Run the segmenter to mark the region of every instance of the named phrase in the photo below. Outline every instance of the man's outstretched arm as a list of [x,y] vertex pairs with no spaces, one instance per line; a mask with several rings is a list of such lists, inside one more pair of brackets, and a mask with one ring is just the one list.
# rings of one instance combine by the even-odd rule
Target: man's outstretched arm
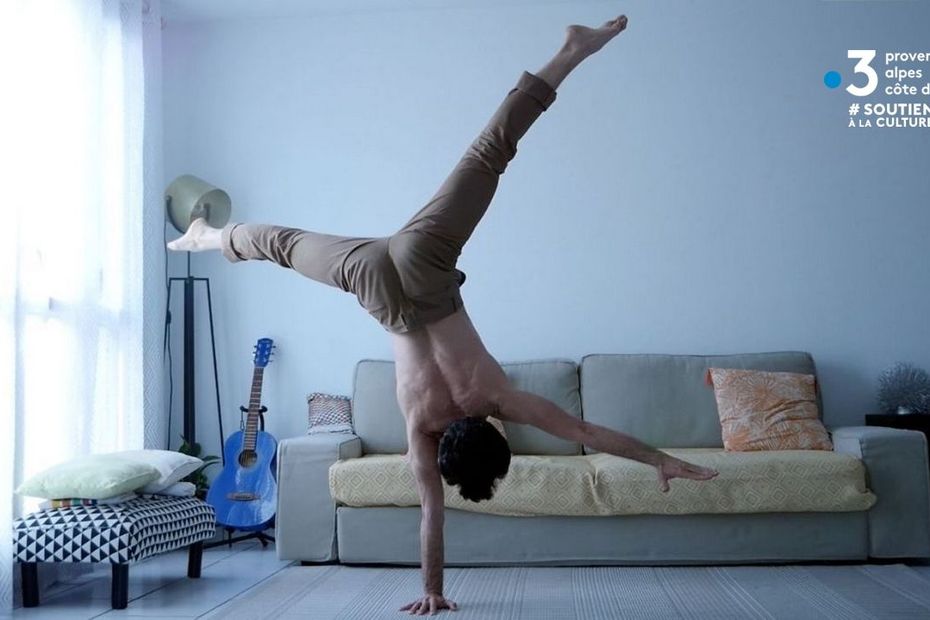
[[678,477],[699,480],[708,480],[718,475],[715,470],[691,464],[664,453],[628,435],[574,417],[550,401],[534,394],[508,388],[497,397],[501,418],[514,422],[533,425],[549,433],[602,452],[635,460],[657,467],[660,489],[664,492],[669,490],[668,480]]
[[427,613],[432,614],[441,609],[456,609],[456,604],[443,596],[443,576],[444,554],[443,528],[444,524],[444,493],[438,463],[438,439],[411,429],[408,433],[409,455],[409,463],[415,476],[421,503],[420,545],[421,549],[421,564],[424,586],[424,596],[405,606],[399,610],[421,615]]

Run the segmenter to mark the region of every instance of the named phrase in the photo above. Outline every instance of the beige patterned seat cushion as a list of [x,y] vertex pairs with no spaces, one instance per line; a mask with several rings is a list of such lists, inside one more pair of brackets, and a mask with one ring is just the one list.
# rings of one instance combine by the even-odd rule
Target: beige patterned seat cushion
[[[721,472],[715,480],[704,482],[674,479],[668,493],[659,492],[655,468],[643,464],[605,454],[581,456],[512,456],[510,471],[491,500],[475,503],[463,499],[453,487],[445,486],[445,506],[456,509],[512,516],[549,515],[596,515],[861,511],[869,509],[877,499],[866,487],[863,463],[851,455],[825,451],[789,451],[729,452],[713,449],[672,449],[665,452],[697,464],[712,467]],[[329,470],[330,493],[337,504],[357,507],[376,506],[418,506],[419,502],[413,475],[402,455],[371,455],[337,462]]]

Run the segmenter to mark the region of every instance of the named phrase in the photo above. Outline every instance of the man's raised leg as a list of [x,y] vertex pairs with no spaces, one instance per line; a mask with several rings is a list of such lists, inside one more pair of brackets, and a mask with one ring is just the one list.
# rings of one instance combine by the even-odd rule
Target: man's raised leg
[[296,271],[306,277],[351,292],[350,283],[345,281],[343,266],[346,256],[361,245],[370,242],[371,238],[337,236],[281,226],[257,224],[231,224],[221,229],[211,227],[202,219],[196,219],[182,237],[168,244],[169,249],[180,251],[200,251],[219,250],[231,263],[246,260],[267,260]]
[[565,41],[557,53],[535,74],[524,72],[485,127],[429,202],[394,235],[392,245],[402,248],[401,254],[446,271],[452,270],[463,247],[489,206],[497,187],[500,176],[516,154],[518,142],[533,123],[555,100],[557,87],[584,59],[598,51],[610,40],[626,28],[627,18],[621,15],[597,28],[574,25],[568,27]]

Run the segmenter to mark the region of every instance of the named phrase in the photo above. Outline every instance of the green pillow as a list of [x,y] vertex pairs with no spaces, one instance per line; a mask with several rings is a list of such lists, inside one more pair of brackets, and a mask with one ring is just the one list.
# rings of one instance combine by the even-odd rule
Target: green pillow
[[35,475],[21,485],[16,492],[22,495],[50,499],[72,498],[95,499],[104,499],[133,491],[159,478],[161,473],[154,466],[125,458],[108,454],[102,454],[77,458],[54,466]]

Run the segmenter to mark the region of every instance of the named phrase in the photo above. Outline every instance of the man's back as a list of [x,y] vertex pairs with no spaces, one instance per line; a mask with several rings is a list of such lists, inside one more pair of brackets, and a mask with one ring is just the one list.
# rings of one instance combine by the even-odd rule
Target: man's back
[[462,309],[417,331],[392,336],[395,355],[398,403],[406,418],[408,427],[427,434],[441,434],[451,422],[465,416],[485,416],[493,412],[494,395],[507,386],[507,379],[502,369],[485,348],[466,311]]

